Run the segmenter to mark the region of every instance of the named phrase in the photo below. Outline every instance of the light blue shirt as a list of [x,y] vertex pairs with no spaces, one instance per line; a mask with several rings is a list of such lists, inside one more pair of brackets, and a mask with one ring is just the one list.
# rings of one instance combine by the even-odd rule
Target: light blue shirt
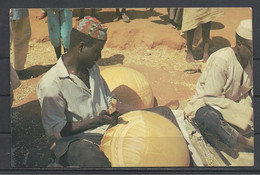
[[101,111],[108,109],[113,95],[111,95],[107,85],[100,74],[99,66],[95,65],[89,70],[89,77],[90,89],[86,86],[84,82],[76,76],[68,72],[61,58],[57,62],[57,64],[50,69],[39,82],[36,89],[39,102],[41,106],[42,122],[47,135],[48,136],[56,141],[56,145],[53,150],[56,156],[59,157],[65,153],[69,144],[74,140],[87,138],[87,136],[95,134],[102,135],[104,134],[109,125],[104,125],[94,129],[90,129],[82,133],[73,136],[65,137],[61,137],[60,133],[61,131],[68,121],[79,121],[85,119],[90,119],[98,116]]
[[28,17],[29,15],[28,9],[22,8],[11,8],[9,11],[9,20],[18,20],[24,17]]

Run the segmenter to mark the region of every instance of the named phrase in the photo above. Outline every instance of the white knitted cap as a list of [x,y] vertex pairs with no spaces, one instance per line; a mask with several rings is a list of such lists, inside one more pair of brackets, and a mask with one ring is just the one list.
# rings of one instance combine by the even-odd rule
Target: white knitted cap
[[236,31],[237,34],[241,37],[245,39],[252,40],[252,19],[245,19],[247,20],[242,20],[239,25]]

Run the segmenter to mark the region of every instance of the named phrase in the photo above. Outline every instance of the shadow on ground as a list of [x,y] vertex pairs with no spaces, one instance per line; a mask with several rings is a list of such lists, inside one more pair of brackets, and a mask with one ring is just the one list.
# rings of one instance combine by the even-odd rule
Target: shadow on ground
[[44,65],[46,66],[41,65],[37,65],[30,67],[26,69],[24,69],[23,74],[22,76],[19,76],[19,79],[22,80],[26,80],[31,78],[35,78],[41,75],[49,70],[53,65],[54,64],[49,64],[51,65]]
[[[152,17],[162,15],[161,13],[157,12],[156,11],[156,10],[151,11],[147,9],[146,11],[145,9],[142,11],[130,9],[126,9],[126,13],[130,19],[130,20],[141,19],[147,19],[150,17]],[[102,24],[106,23],[113,22],[113,20],[115,16],[116,9],[113,10],[115,11],[104,11],[100,10],[96,11],[96,18],[101,21]],[[89,9],[84,9],[84,15],[86,16],[90,16],[91,14],[91,10]],[[73,15],[74,17],[78,17],[79,15],[79,10],[77,9],[73,11]],[[121,12],[121,7],[120,10]]]
[[12,115],[11,119],[12,123],[12,167],[24,167],[28,168],[37,167],[47,167],[50,163],[54,162],[55,157],[53,153],[49,150],[51,143],[45,135],[41,120],[40,103],[36,100],[11,109],[12,111]]
[[105,58],[98,60],[98,65],[101,66],[108,66],[118,64],[123,64],[123,60],[125,59],[125,56],[121,54],[116,54],[108,58]]
[[153,22],[159,24],[165,25],[169,24],[169,16],[167,15],[161,15],[160,18],[162,20],[154,20],[150,22]]
[[[210,40],[209,45],[209,55],[210,55],[218,50],[222,48],[228,47],[232,46],[231,45],[230,41],[225,38],[224,38],[220,36],[216,36],[218,37],[214,37]],[[197,46],[194,47],[193,50],[194,59],[197,60],[198,60],[202,59],[203,55],[203,49],[202,40],[200,40],[197,45]]]

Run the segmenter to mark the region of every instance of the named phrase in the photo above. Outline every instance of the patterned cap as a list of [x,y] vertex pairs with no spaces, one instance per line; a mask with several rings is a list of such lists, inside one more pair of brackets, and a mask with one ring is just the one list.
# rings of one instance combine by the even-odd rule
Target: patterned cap
[[82,19],[78,21],[74,27],[77,30],[87,35],[89,35],[93,38],[101,40],[107,40],[107,28],[104,24],[103,26],[100,21],[95,18],[90,16],[87,16]]

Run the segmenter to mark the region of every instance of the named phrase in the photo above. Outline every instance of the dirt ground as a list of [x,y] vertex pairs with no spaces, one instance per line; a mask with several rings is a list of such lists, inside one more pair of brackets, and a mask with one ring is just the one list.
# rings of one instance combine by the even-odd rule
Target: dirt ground
[[[116,9],[104,9],[97,11],[97,18],[104,24],[108,26],[108,39],[102,54],[102,59],[99,63],[101,70],[114,65],[124,65],[135,69],[143,73],[150,83],[153,93],[157,100],[159,105],[163,105],[172,100],[185,100],[194,96],[196,82],[201,73],[188,74],[183,70],[200,67],[202,71],[205,64],[200,61],[201,49],[199,46],[201,39],[201,28],[198,28],[195,33],[194,46],[197,46],[195,56],[198,60],[192,64],[185,62],[186,48],[186,40],[185,35],[181,36],[179,31],[169,26],[168,20],[167,9],[156,9],[152,12],[145,8],[141,9],[127,9],[127,13],[131,20],[130,24],[122,21],[112,22]],[[46,71],[57,61],[54,50],[48,38],[48,29],[46,19],[40,20],[36,19],[36,15],[40,14],[41,9],[29,9],[32,34],[29,46],[29,50],[25,66],[28,72],[28,77],[21,81],[21,86],[14,91],[14,99],[12,108],[13,162],[13,166],[20,167],[46,167],[53,159],[51,152],[48,149],[47,139],[44,135],[40,117],[40,109],[35,90],[37,84]],[[241,20],[253,17],[250,8],[226,8],[224,16],[216,19],[212,22],[211,32],[210,53],[223,47],[235,45],[235,30]],[[75,8],[73,20],[74,25],[79,11]],[[11,62],[13,65],[13,53],[11,48]],[[86,9],[85,14],[90,16],[90,10]]]

